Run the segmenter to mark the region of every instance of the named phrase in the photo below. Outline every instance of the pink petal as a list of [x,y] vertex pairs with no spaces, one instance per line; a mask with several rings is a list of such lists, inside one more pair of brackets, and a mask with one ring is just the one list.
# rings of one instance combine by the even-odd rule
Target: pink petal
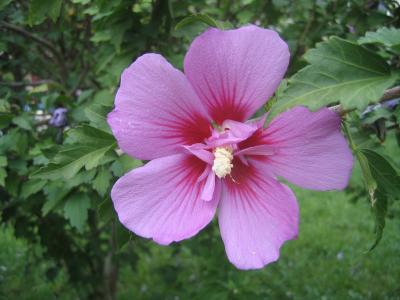
[[215,189],[216,181],[216,177],[214,172],[212,171],[210,171],[208,175],[200,198],[205,201],[211,201],[213,198]]
[[226,131],[219,132],[218,130],[214,130],[212,136],[208,138],[206,142],[207,146],[213,148],[228,145],[235,144],[245,140],[251,136],[258,128],[255,123],[244,123],[238,122],[231,120],[225,120],[222,124],[222,130]]
[[223,185],[218,218],[222,237],[229,260],[239,269],[254,269],[261,268],[267,264],[277,260],[279,256],[279,249],[285,241],[296,238],[298,233],[299,211],[295,196],[288,187],[280,183],[258,168],[252,161],[248,167],[235,160],[231,181],[227,179]]
[[260,144],[269,146],[274,150],[274,154],[259,159],[265,163],[265,167],[272,171],[275,175],[283,177],[289,181],[305,188],[320,190],[342,189],[346,187],[351,174],[353,163],[352,153],[340,129],[341,125],[340,117],[328,109],[324,108],[316,112],[312,112],[304,107],[296,107],[276,117],[263,132],[259,131],[239,146],[245,148]]
[[130,230],[139,235],[146,238],[151,238],[158,243],[164,245],[192,237],[208,224],[213,218],[218,202],[218,192],[210,202],[199,199],[206,181],[198,183],[197,179],[202,173],[206,164],[192,155],[179,154],[153,160],[144,166],[133,170],[118,180],[112,189],[111,196],[120,221]]
[[252,25],[233,30],[227,30],[209,29],[194,40],[185,58],[184,65],[185,73],[199,96],[206,106],[214,121],[220,124],[227,119],[242,121],[246,120],[271,97],[283,77],[288,65],[290,56],[287,45],[276,32]]
[[148,160],[177,153],[180,149],[180,145],[189,145],[201,142],[210,135],[210,124],[205,110],[198,97],[183,73],[171,66],[162,56],[155,54],[145,54],[139,58],[123,72],[120,87],[115,98],[115,110],[108,115],[108,122],[119,145],[123,151],[137,158]]
[[206,149],[206,145],[198,143],[199,144],[194,144],[189,146],[185,146],[183,147],[198,158],[207,163],[212,165],[214,160],[214,156],[213,153],[207,150]]

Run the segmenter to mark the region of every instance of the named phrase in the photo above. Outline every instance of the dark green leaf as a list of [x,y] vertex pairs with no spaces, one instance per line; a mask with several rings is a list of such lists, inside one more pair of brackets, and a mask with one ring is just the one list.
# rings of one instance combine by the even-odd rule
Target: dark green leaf
[[47,201],[45,203],[42,208],[42,215],[45,216],[51,211],[57,208],[62,204],[62,200],[66,197],[73,187],[80,185],[87,180],[91,180],[93,176],[90,174],[95,172],[90,171],[83,175],[79,173],[67,182],[59,181],[51,181],[45,186],[43,190],[47,197]]
[[361,149],[362,152],[368,160],[372,175],[376,182],[380,191],[388,196],[398,199],[400,198],[400,177],[396,171],[386,159],[381,155],[374,151],[367,149]]
[[12,0],[0,0],[0,11],[6,7],[9,3],[11,3]]
[[97,211],[99,217],[103,222],[107,223],[115,216],[115,212],[112,201],[111,199],[107,197],[104,201],[99,204]]
[[42,23],[45,19],[48,15],[55,23],[60,13],[62,4],[62,0],[31,0],[29,8],[29,15],[28,19],[31,26]]
[[371,205],[373,206],[376,200],[375,194],[377,186],[377,184],[372,174],[370,166],[367,158],[360,150],[356,150],[356,156],[360,165],[363,176],[364,182],[365,185],[367,190],[370,197]]
[[383,193],[378,189],[375,194],[376,194],[376,201],[374,205],[372,207],[372,211],[374,215],[375,221],[375,233],[376,237],[374,242],[372,246],[370,247],[369,251],[372,251],[379,243],[382,238],[383,232],[385,225],[385,221],[387,213],[387,198],[385,194]]
[[71,225],[76,228],[80,232],[82,232],[88,216],[88,210],[90,207],[90,199],[87,194],[81,193],[77,193],[69,197],[66,202],[64,208],[64,213],[65,217],[69,220]]

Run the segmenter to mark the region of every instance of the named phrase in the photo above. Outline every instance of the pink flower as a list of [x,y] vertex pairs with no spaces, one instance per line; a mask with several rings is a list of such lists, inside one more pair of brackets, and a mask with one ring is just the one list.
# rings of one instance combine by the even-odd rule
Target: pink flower
[[299,210],[294,194],[287,186],[277,181],[277,175],[301,187],[318,190],[344,189],[347,184],[352,166],[352,156],[346,141],[340,131],[340,117],[327,109],[311,112],[303,107],[296,107],[278,116],[264,129],[264,118],[247,121],[274,92],[283,77],[289,62],[289,48],[276,32],[254,26],[247,26],[234,30],[209,29],[194,40],[184,60],[185,74],[171,66],[161,55],[145,53],[123,72],[120,87],[115,98],[115,109],[108,115],[108,121],[121,149],[133,157],[151,161],[144,166],[131,171],[118,180],[112,189],[111,196],[120,220],[128,229],[139,235],[163,245],[193,237],[212,220],[218,207],[219,226],[229,260],[240,269],[260,268],[278,259],[281,245],[298,235]]

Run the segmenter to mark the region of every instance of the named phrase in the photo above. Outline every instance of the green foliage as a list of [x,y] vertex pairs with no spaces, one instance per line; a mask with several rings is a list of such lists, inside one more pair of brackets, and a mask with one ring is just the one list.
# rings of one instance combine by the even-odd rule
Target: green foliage
[[387,47],[392,49],[398,52],[400,52],[400,29],[396,28],[392,28],[382,27],[383,28],[379,28],[376,32],[367,32],[365,36],[366,37],[362,37],[357,41],[361,44],[380,44]]
[[0,228],[0,299],[7,299],[37,300],[44,299],[68,299],[75,298],[76,294],[73,289],[69,286],[67,276],[64,269],[58,269],[54,262],[49,259],[45,259],[43,252],[39,247],[32,248],[26,241],[14,238],[14,232],[10,227],[2,226]]
[[[288,299],[375,299],[379,298],[396,299],[398,270],[392,260],[399,251],[394,228],[400,212],[395,196],[398,192],[398,145],[394,143],[396,134],[400,142],[399,111],[385,106],[363,113],[365,106],[378,102],[386,89],[399,84],[398,28],[400,24],[399,5],[392,1],[266,1],[254,0],[232,1],[131,1],[127,0],[17,1],[2,0],[0,6],[0,207],[6,235],[0,232],[0,298],[25,299],[20,291],[28,291],[28,299],[93,299],[175,299],[263,299],[267,298]],[[170,247],[160,247],[131,235],[119,222],[109,195],[113,183],[122,175],[146,163],[120,152],[105,119],[112,106],[122,70],[144,52],[159,52],[180,69],[190,41],[207,27],[234,28],[249,23],[274,28],[289,45],[292,58],[286,78],[266,108],[273,115],[294,105],[305,105],[313,109],[340,103],[347,113],[346,117],[354,153],[361,164],[367,183],[365,188],[361,176],[355,172],[347,194],[310,194],[298,191],[302,216],[300,240],[283,249],[282,261],[261,271],[240,273],[227,262],[216,223],[196,238]],[[373,238],[367,203],[373,211],[375,222],[375,246],[382,236],[381,246],[358,261],[361,254]],[[56,108],[67,109],[65,124],[54,128],[48,122]],[[336,254],[345,252],[345,260],[336,259]],[[376,273],[393,275],[375,277]],[[350,203],[350,198],[358,200],[356,204]],[[374,197],[368,202],[368,192]],[[15,252],[22,255],[17,261]]]
[[30,26],[35,25],[42,23],[45,19],[48,15],[53,21],[56,21],[60,13],[62,4],[62,0],[31,0],[29,8],[29,17],[28,17]]
[[378,55],[352,42],[335,37],[331,37],[328,41],[318,44],[316,48],[309,50],[305,55],[305,59],[311,64],[299,72],[289,80],[289,85],[274,108],[275,113],[281,112],[297,105],[304,105],[315,111],[321,107],[339,102],[346,109],[357,108],[361,110],[371,103],[378,102],[385,90],[393,85],[398,78],[398,75],[393,74],[388,64]]
[[68,144],[61,148],[55,156],[50,164],[43,168],[32,174],[32,178],[49,179],[57,179],[59,178],[70,179],[76,175],[81,168],[85,167],[86,170],[90,170],[113,159],[111,152],[107,158],[106,155],[109,151],[115,147],[115,142],[113,136],[107,133],[87,125],[83,126],[75,129],[71,129],[68,133]]

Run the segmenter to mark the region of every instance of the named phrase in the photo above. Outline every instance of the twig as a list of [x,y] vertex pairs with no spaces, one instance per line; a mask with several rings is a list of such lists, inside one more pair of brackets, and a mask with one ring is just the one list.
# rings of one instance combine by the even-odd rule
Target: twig
[[50,80],[38,80],[40,81],[32,82],[0,82],[0,86],[6,86],[14,88],[20,87],[31,86],[38,86],[44,84],[51,84],[55,83],[54,81]]
[[[400,86],[395,86],[397,87],[394,87],[385,91],[383,96],[380,98],[379,102],[383,102],[391,100],[395,98],[400,97]],[[329,109],[335,112],[341,116],[343,116],[348,113],[355,110],[354,108],[346,110],[339,104],[340,105],[337,105],[329,107]]]

